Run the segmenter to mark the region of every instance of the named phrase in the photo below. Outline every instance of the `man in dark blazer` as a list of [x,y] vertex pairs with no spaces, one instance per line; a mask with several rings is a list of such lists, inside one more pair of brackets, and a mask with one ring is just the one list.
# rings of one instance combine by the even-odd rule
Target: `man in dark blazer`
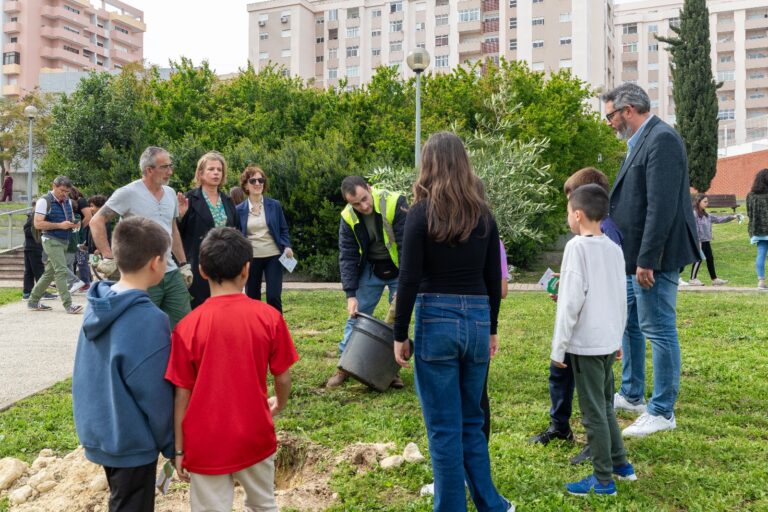
[[[676,428],[674,408],[679,389],[681,364],[680,349],[676,325],[676,300],[680,268],[699,259],[697,234],[691,206],[687,156],[682,139],[674,129],[650,112],[650,101],[646,92],[636,84],[625,83],[601,97],[605,104],[607,121],[620,137],[627,140],[628,152],[610,193],[610,215],[624,235],[623,248],[627,278],[628,318],[623,340],[623,365],[621,390],[614,397],[614,408],[642,413],[635,422],[623,431],[624,436],[641,436]],[[654,388],[650,401],[645,405],[645,338],[651,341],[654,372]]]

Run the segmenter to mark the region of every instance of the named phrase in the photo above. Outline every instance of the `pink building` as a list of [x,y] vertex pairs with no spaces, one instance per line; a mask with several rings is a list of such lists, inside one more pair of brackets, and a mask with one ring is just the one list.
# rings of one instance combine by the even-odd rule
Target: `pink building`
[[3,63],[0,73],[0,81],[3,96],[15,98],[23,95],[38,86],[40,74],[67,71],[103,71],[119,69],[126,64],[143,60],[143,35],[146,30],[142,11],[118,0],[95,0],[94,5],[88,0],[0,0],[3,18]]

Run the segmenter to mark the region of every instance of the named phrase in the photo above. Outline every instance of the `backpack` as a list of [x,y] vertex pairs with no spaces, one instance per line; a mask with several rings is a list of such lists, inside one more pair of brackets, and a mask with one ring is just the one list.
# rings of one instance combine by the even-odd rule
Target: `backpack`
[[[35,226],[34,220],[35,212],[32,212],[33,218],[31,229],[31,234],[36,243],[39,244],[41,243],[42,231],[37,229]],[[52,209],[53,199],[54,199],[50,191],[45,197],[47,205],[45,216],[46,220]]]

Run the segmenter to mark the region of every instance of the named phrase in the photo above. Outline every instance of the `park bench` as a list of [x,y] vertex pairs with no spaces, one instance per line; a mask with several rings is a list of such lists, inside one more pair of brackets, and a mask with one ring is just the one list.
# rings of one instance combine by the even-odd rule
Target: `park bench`
[[738,205],[735,194],[715,194],[709,195],[708,193],[707,197],[709,201],[708,206],[710,208],[731,208],[735,214],[735,212]]

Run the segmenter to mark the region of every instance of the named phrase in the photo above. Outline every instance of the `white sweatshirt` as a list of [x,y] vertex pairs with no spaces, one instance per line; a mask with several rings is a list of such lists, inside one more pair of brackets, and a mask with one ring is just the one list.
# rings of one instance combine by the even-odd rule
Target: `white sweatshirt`
[[561,265],[556,317],[552,345],[551,360],[562,363],[566,352],[581,355],[605,355],[615,352],[620,348],[627,315],[626,282],[624,258],[620,247],[604,235],[591,237],[577,236],[567,243]]

